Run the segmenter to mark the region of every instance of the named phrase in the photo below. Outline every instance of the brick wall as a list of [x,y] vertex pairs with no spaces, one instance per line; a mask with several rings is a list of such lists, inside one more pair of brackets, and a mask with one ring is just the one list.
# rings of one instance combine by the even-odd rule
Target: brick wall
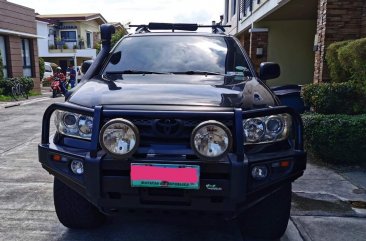
[[[23,37],[16,35],[9,34],[9,35],[1,34],[6,37],[7,43],[7,59],[9,67],[8,72],[9,77],[19,77],[23,76],[23,70],[22,47],[22,38],[27,38],[30,42],[31,57],[33,78],[34,84],[34,90],[40,92],[40,87],[39,64],[37,42],[35,38]],[[27,8],[4,0],[0,0],[0,29],[19,32],[25,34],[31,34],[36,35],[37,31],[36,28],[35,13],[34,9]]]
[[[256,70],[258,70],[261,62],[263,62],[267,61],[268,38],[268,32],[258,32],[252,31],[250,34],[250,38],[249,55],[253,63]],[[263,55],[261,56],[257,56],[257,48],[262,48],[263,50]]]
[[364,3],[362,17],[362,22],[361,33],[361,37],[366,37],[366,0]]
[[366,25],[365,12],[363,11],[366,7],[365,0],[319,0],[317,27],[317,44],[318,48],[315,54],[315,63],[314,82],[325,82],[329,81],[329,76],[327,67],[325,61],[325,55],[326,49],[331,43],[344,40],[361,38],[361,37],[365,36],[366,30],[362,30]]
[[6,1],[2,0],[0,3],[0,28],[15,31],[27,33],[32,34],[36,34],[36,30],[35,13],[34,9],[32,9],[19,5]]
[[246,31],[242,33],[238,36],[238,38],[241,44],[244,48],[247,53],[249,54],[250,46],[250,33]]

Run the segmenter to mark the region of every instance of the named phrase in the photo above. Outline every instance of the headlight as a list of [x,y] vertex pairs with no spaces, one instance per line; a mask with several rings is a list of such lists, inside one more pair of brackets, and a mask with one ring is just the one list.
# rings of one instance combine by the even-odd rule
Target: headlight
[[215,159],[218,159],[222,157],[230,151],[232,144],[232,135],[229,129],[223,124],[219,122],[215,121],[207,121],[201,123],[193,130],[191,138],[191,144],[192,148],[196,153],[199,157]]
[[65,135],[84,139],[91,139],[92,129],[93,123],[93,119],[92,117],[70,112],[62,111],[57,110],[56,112],[55,110],[55,124],[58,131],[59,132]]
[[131,156],[137,149],[139,145],[139,132],[137,128],[134,124],[127,120],[123,119],[113,119],[105,124],[101,130],[100,135],[100,143],[103,149],[111,155],[117,158],[125,158]]
[[245,143],[243,144],[250,144],[263,143],[274,142],[283,140],[287,139],[291,130],[292,122],[292,117],[288,114],[279,114],[281,115],[276,115],[247,119],[243,121],[243,127],[244,131]]

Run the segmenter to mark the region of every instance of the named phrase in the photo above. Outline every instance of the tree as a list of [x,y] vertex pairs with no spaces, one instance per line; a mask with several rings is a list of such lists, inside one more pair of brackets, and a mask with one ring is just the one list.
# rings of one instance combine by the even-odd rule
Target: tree
[[0,80],[2,80],[4,78],[3,65],[2,57],[1,50],[0,51]]
[[111,42],[112,48],[125,34],[126,36],[126,31],[118,30],[112,35]]
[[45,68],[45,64],[43,58],[40,57],[39,60],[39,65],[40,79],[42,80],[44,76]]

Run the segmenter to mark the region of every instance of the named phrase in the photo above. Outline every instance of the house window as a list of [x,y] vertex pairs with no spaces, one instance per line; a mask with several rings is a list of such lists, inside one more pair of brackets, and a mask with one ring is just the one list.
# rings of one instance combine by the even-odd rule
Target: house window
[[232,16],[236,14],[236,7],[237,3],[236,5],[237,1],[235,0],[233,0],[232,12]]
[[30,40],[28,39],[22,39],[22,51],[23,69],[23,76],[32,77],[32,60],[31,55]]
[[60,31],[61,39],[66,42],[77,42],[77,36],[76,38],[77,34],[76,31]]
[[7,50],[5,40],[6,39],[2,36],[0,36],[0,51],[3,65],[3,69],[4,77],[6,78],[8,77],[7,60]]
[[92,33],[91,32],[87,32],[86,34],[87,40],[86,38],[87,44],[87,48],[92,48]]

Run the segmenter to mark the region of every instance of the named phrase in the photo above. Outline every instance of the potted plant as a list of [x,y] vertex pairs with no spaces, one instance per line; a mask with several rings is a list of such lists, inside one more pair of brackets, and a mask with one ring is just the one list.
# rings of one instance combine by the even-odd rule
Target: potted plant
[[57,48],[62,49],[63,45],[65,44],[61,37],[59,35],[58,38],[57,36],[55,40]]

